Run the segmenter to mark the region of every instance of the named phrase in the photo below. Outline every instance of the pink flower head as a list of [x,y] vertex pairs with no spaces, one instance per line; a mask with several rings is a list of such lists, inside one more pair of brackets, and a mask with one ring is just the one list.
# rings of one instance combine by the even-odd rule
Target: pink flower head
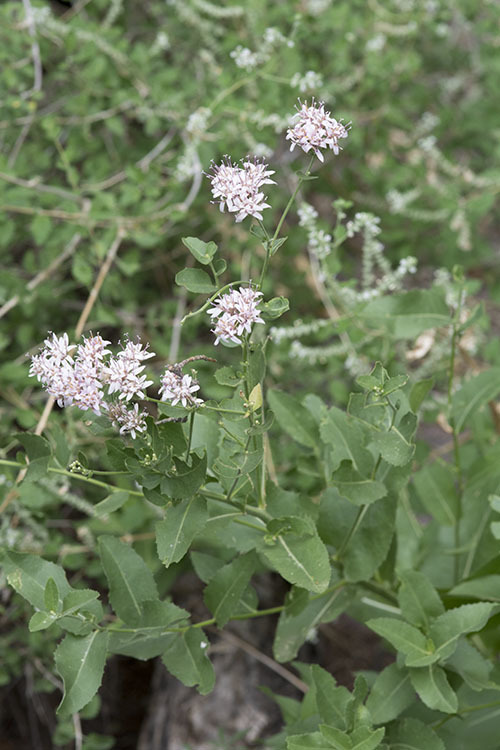
[[299,101],[300,107],[294,117],[296,121],[295,125],[287,130],[286,139],[291,141],[290,148],[291,152],[298,144],[307,154],[311,149],[322,163],[324,161],[324,157],[320,149],[330,148],[337,156],[341,147],[338,144],[338,140],[347,137],[349,126],[342,125],[342,120],[338,121],[332,117],[330,112],[326,111],[323,102],[315,103],[313,98],[310,105]]
[[262,220],[262,210],[270,206],[265,202],[266,196],[259,189],[266,184],[276,184],[269,177],[275,172],[267,169],[267,165],[262,161],[248,157],[241,162],[241,166],[232,163],[230,158],[226,156],[220,165],[212,164],[212,173],[207,175],[211,181],[212,187],[213,202],[218,202],[221,211],[227,210],[232,213],[236,213],[236,222],[241,222],[247,215]]

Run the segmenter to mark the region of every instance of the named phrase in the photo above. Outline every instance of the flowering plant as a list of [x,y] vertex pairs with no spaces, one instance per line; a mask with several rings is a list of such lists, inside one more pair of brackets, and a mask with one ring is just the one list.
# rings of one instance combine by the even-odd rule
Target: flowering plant
[[[72,345],[68,333],[49,335],[42,350],[31,358],[31,372],[60,406],[84,410],[96,437],[103,437],[103,469],[92,469],[81,459],[68,463],[65,441],[25,432],[16,437],[23,450],[0,463],[17,471],[20,488],[57,474],[107,493],[103,499],[79,504],[95,523],[90,529],[88,549],[98,565],[83,574],[86,583],[60,565],[17,543],[3,549],[1,563],[9,587],[30,604],[29,632],[54,634],[56,671],[62,692],[58,715],[78,722],[99,689],[108,657],[118,654],[145,660],[158,657],[172,676],[206,695],[215,685],[208,628],[224,632],[227,623],[279,615],[273,635],[273,663],[294,661],[304,643],[314,640],[321,628],[345,613],[383,639],[390,664],[377,673],[359,673],[351,692],[321,666],[294,662],[302,678],[285,673],[306,694],[301,702],[277,695],[284,717],[284,729],[270,740],[270,747],[297,750],[327,748],[342,750],[409,747],[441,749],[475,727],[468,717],[498,704],[499,676],[493,657],[498,525],[489,515],[500,511],[497,494],[498,464],[494,454],[469,456],[463,464],[460,432],[498,392],[498,371],[484,371],[456,387],[456,366],[461,338],[482,312],[466,310],[467,283],[458,268],[444,285],[404,292],[403,280],[415,270],[414,258],[405,258],[394,272],[384,257],[377,218],[360,211],[343,226],[349,204],[336,200],[337,225],[330,235],[317,226],[318,212],[303,201],[299,210],[300,226],[306,230],[330,325],[342,343],[346,366],[358,377],[345,409],[328,403],[316,393],[295,396],[272,384],[266,370],[271,345],[265,326],[288,312],[288,299],[264,296],[274,259],[288,239],[280,234],[295,199],[311,178],[315,159],[324,160],[323,148],[339,156],[338,140],[348,137],[348,130],[316,101],[303,104],[286,138],[311,155],[307,169],[297,174],[295,189],[272,233],[267,230],[261,211],[270,207],[260,189],[276,171],[248,157],[237,167],[229,158],[211,170],[213,200],[239,223],[251,216],[251,236],[262,242],[258,280],[221,281],[227,267],[215,243],[188,236],[182,241],[195,260],[213,274],[188,265],[175,278],[186,293],[209,296],[183,316],[183,323],[207,313],[218,354],[238,347],[238,357],[215,370],[214,379],[225,392],[221,399],[202,398],[211,375],[183,372],[193,362],[216,364],[215,358],[197,354],[167,366],[158,378],[148,346],[128,337],[115,356],[108,340],[95,333]],[[402,372],[400,345],[433,329],[448,337],[444,420],[452,440],[453,463],[418,455],[418,414],[435,381]],[[173,574],[188,564],[203,584],[204,619],[178,604],[162,584],[164,573]],[[339,280],[335,251],[355,232],[363,235],[362,291]],[[356,359],[361,333],[371,340],[382,330],[394,353],[386,362]],[[273,573],[287,590],[273,606],[261,606],[255,584],[259,576]],[[142,531],[121,533],[121,522],[140,510]]]

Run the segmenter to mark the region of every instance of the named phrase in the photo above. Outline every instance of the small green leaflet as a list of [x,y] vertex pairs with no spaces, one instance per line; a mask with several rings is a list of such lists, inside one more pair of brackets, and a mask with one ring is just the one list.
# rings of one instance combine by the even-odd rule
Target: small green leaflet
[[446,750],[445,745],[435,732],[429,726],[418,720],[413,718],[406,718],[397,722],[389,727],[387,737],[391,750]]
[[395,719],[413,702],[415,697],[408,670],[404,669],[393,663],[378,674],[366,702],[366,706],[375,724],[384,724]]
[[431,663],[434,659],[434,653],[425,636],[416,628],[409,624],[399,619],[393,618],[375,618],[367,621],[366,625],[379,635],[389,641],[394,647],[398,651],[402,652],[406,657],[405,664],[413,666],[418,666]]
[[308,590],[319,593],[323,592],[327,587],[330,579],[331,571],[327,549],[315,531],[308,536],[287,533],[279,534],[273,539],[264,536],[257,549],[265,560],[287,580]]
[[304,406],[294,398],[284,392],[276,390],[269,390],[267,394],[270,406],[275,415],[277,421],[282,429],[296,441],[312,449],[316,449],[318,441],[318,434],[316,425],[313,418]]
[[212,241],[208,242],[208,243],[194,237],[183,237],[182,242],[199,262],[204,265],[208,265],[212,260],[218,249],[216,244]]
[[204,271],[200,269],[186,268],[177,273],[175,277],[175,281],[178,286],[183,286],[189,291],[195,293],[201,293],[210,294],[214,293],[216,289],[209,275]]
[[258,564],[258,559],[253,551],[234,560],[217,571],[204,591],[204,601],[214,616],[219,627],[223,627],[230,619],[237,609],[241,598]]
[[215,674],[207,653],[209,642],[204,632],[199,628],[191,628],[184,633],[178,634],[166,651],[162,654],[162,660],[168,671],[176,677],[187,686],[197,686],[198,692],[203,695],[209,693],[213,688],[215,681]]
[[417,626],[421,626],[427,629],[432,619],[444,613],[444,607],[436,590],[426,576],[419,571],[407,570],[400,574],[401,585],[398,594],[398,600],[404,618],[410,622]]
[[425,668],[414,668],[409,670],[410,674],[410,678],[414,687],[421,699],[429,708],[451,714],[456,712],[458,707],[458,700],[447,679],[445,671],[436,665],[430,665]]
[[496,367],[480,373],[464,383],[458,391],[454,394],[452,402],[452,416],[455,422],[456,431],[460,431],[466,422],[476,411],[495,398],[500,392],[500,367]]

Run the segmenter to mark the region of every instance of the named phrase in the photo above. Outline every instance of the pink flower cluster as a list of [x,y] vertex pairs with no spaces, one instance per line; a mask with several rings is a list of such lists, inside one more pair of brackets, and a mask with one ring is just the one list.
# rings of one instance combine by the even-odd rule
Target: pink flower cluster
[[120,401],[130,401],[132,397],[145,398],[145,390],[152,383],[142,371],[146,368],[141,362],[155,355],[139,342],[127,341],[116,357],[110,356],[112,351],[106,347],[111,343],[98,335],[86,337],[80,345],[70,345],[67,333],[59,337],[52,333],[45,341],[40,353],[33,356],[29,375],[37,377],[49,394],[55,397],[60,406],[74,405],[84,411],[91,409],[97,416],[106,411],[114,423],[121,425],[120,432],[131,432],[135,438],[135,431],[140,432],[146,429],[145,412],[139,413],[137,403],[130,411],[123,403],[115,402],[108,397],[117,392]]
[[196,397],[192,395],[200,389],[199,384],[189,375],[183,375],[179,372],[175,369],[167,368],[161,380],[162,385],[159,390],[160,396],[162,401],[171,401],[172,405],[176,405],[180,402],[183,407],[198,406],[204,403],[202,399]]
[[215,346],[221,341],[241,344],[241,337],[245,331],[250,334],[252,323],[264,323],[257,308],[263,293],[254,290],[250,287],[242,287],[219,297],[207,314],[215,320],[215,326],[212,330],[216,337]]
[[262,210],[270,206],[265,202],[266,196],[260,190],[263,185],[276,183],[269,178],[275,172],[268,169],[267,165],[257,159],[252,160],[248,157],[243,161],[241,166],[232,163],[230,157],[225,157],[224,161],[219,165],[212,164],[212,174],[207,175],[211,181],[212,187],[213,202],[218,202],[222,212],[225,208],[232,213],[236,213],[236,222],[241,222],[247,215],[262,220]]
[[330,148],[337,156],[340,148],[337,140],[348,137],[348,128],[331,116],[331,112],[325,111],[323,102],[316,104],[313,98],[311,105],[300,102],[300,107],[294,117],[297,121],[293,128],[287,130],[286,139],[291,141],[290,148],[291,152],[298,144],[307,154],[311,149],[322,163],[324,159],[321,149]]

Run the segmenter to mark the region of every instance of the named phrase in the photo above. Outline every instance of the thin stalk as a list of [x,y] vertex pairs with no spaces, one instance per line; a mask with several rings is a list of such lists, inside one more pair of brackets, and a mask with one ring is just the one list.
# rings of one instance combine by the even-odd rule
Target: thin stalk
[[191,450],[194,422],[195,415],[196,411],[192,411],[189,418],[189,428],[187,448],[186,455],[186,463],[189,459]]
[[367,504],[360,507],[352,525],[347,535],[336,554],[334,559],[340,560],[351,539],[354,535],[358,529],[362,522],[370,506]]

